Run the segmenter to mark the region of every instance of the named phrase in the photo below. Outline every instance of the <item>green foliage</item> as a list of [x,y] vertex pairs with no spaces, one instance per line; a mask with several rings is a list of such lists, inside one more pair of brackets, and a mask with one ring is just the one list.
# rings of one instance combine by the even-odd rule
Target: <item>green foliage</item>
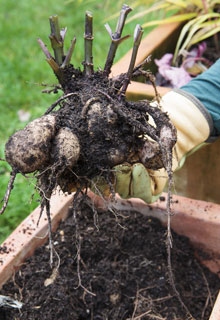
[[152,26],[174,22],[187,22],[183,28],[176,47],[174,55],[173,64],[175,64],[178,58],[185,50],[189,50],[191,46],[218,33],[220,30],[220,13],[215,12],[220,3],[220,1],[214,0],[170,0],[152,1],[141,0],[133,3],[137,8],[146,6],[147,8],[136,14],[131,17],[128,22],[134,21],[138,18],[143,17],[147,20],[150,14],[155,13],[158,15],[163,13],[162,19],[157,17],[154,20],[145,22],[142,26],[144,28]]
[[216,34],[220,31],[220,13],[216,13],[212,12],[214,13],[203,14],[205,15],[200,15],[186,23],[181,32],[178,40],[174,54],[173,63],[176,63],[177,57],[179,56],[186,50],[188,51],[192,45],[202,41]]
[[[55,94],[42,94],[40,90],[45,89],[41,83],[56,84],[56,79],[51,70],[37,41],[39,36],[50,49],[50,42],[48,36],[50,34],[49,17],[55,14],[59,16],[60,28],[67,27],[68,29],[65,40],[66,45],[65,52],[69,47],[74,35],[77,39],[72,61],[75,67],[80,67],[84,57],[84,22],[86,9],[93,13],[94,30],[93,52],[95,69],[103,68],[107,55],[111,40],[104,27],[107,17],[121,10],[121,2],[114,0],[100,1],[90,0],[86,1],[76,0],[31,0],[20,0],[16,2],[12,0],[0,0],[1,37],[0,42],[0,68],[1,72],[0,91],[0,158],[4,158],[4,145],[10,135],[25,126],[27,122],[21,122],[17,114],[20,109],[30,113],[30,121],[42,115],[52,103],[60,97],[61,93]],[[0,219],[0,243],[38,204],[36,196],[31,203],[31,196],[34,192],[34,180],[28,180],[19,174],[15,181],[15,186],[10,197],[8,207]],[[0,160],[0,200],[3,198],[10,175],[11,168],[4,162]],[[119,46],[116,57],[116,61],[126,53],[132,46],[133,41],[132,37]],[[125,27],[124,34],[133,34],[136,23],[135,21]],[[115,30],[117,18],[109,22],[111,29]],[[127,1],[128,6],[134,1]]]

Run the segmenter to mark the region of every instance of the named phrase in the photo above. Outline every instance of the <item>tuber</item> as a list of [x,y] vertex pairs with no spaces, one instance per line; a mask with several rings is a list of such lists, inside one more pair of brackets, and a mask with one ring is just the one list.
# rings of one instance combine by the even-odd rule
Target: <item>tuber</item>
[[5,155],[7,162],[11,165],[12,169],[22,173],[31,173],[44,167],[48,163],[51,146],[51,141],[54,136],[55,132],[55,116],[51,115],[46,115],[32,121],[22,130],[17,131],[14,135],[11,136],[6,144],[5,149]]
[[59,163],[68,168],[72,168],[76,163],[78,160],[80,153],[80,148],[79,141],[76,135],[68,128],[61,128],[55,137],[53,141],[51,152],[52,163]]

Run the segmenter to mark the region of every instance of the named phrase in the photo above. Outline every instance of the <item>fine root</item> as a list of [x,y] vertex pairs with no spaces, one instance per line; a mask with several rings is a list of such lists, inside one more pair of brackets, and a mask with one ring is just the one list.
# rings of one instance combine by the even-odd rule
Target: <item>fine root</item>
[[17,174],[17,171],[15,170],[11,172],[11,175],[8,185],[4,198],[2,200],[3,204],[2,207],[0,211],[0,215],[4,213],[4,212],[7,207],[7,206],[11,192],[13,188],[15,179]]

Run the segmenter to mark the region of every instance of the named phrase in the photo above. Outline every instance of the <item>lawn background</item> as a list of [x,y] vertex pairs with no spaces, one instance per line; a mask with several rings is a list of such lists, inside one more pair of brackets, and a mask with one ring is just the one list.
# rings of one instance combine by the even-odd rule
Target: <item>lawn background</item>
[[[48,17],[56,13],[59,17],[60,27],[68,27],[65,41],[67,48],[75,34],[77,41],[72,61],[75,67],[79,67],[84,58],[84,51],[83,46],[84,22],[85,10],[93,12],[94,34],[93,60],[96,69],[99,67],[103,68],[110,44],[110,38],[104,26],[109,16],[120,11],[123,1],[112,1],[46,0],[0,0],[0,16],[1,26],[0,49],[0,70],[1,74],[0,83],[0,158],[4,158],[4,145],[10,135],[22,128],[28,123],[19,120],[18,111],[30,112],[30,121],[42,115],[51,104],[58,99],[61,94],[42,94],[42,83],[55,84],[56,79],[46,61],[37,41],[38,36],[50,47],[48,36],[50,32]],[[16,179],[7,209],[0,218],[0,244],[9,234],[39,203],[38,198],[34,191],[34,182],[32,178],[27,179],[19,174]],[[3,198],[10,175],[11,167],[1,160],[0,165],[0,199]],[[132,36],[119,47],[115,61],[122,57],[132,46]],[[146,22],[146,18],[126,24],[123,35],[128,34],[132,35],[136,24]],[[117,21],[117,17],[108,21],[114,32]],[[129,16],[143,9],[140,5]],[[126,4],[130,5],[135,1],[127,1]],[[144,35],[151,30],[147,29]]]

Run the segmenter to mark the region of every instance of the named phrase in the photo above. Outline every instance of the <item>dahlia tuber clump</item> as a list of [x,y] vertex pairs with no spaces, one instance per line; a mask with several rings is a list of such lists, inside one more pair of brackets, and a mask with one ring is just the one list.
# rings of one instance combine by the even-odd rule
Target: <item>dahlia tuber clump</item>
[[[129,36],[121,37],[126,18],[131,9],[128,5],[123,5],[117,24],[116,31],[113,33],[107,24],[106,28],[112,40],[105,64],[104,70],[94,71],[92,52],[93,35],[92,24],[92,13],[86,12],[85,18],[85,59],[83,63],[84,69],[76,68],[70,63],[76,41],[74,36],[66,56],[63,49],[66,29],[60,30],[57,16],[50,17],[51,33],[49,37],[54,54],[54,58],[41,39],[37,39],[59,83],[53,91],[62,90],[63,94],[55,103],[50,106],[43,116],[30,122],[24,129],[18,131],[10,137],[5,147],[5,159],[12,168],[11,176],[0,213],[1,214],[5,211],[14,182],[15,178],[18,173],[25,175],[31,173],[35,175],[37,182],[36,187],[39,191],[41,198],[41,214],[46,208],[49,230],[49,243],[52,263],[53,244],[51,235],[50,200],[53,191],[58,188],[65,192],[71,193],[75,191],[73,202],[73,215],[76,225],[76,241],[78,248],[78,268],[80,259],[80,235],[77,228],[76,209],[80,193],[87,199],[87,190],[97,182],[97,177],[106,183],[114,197],[114,183],[115,179],[114,166],[124,163],[134,164],[140,161],[147,168],[154,170],[165,168],[168,174],[169,181],[167,207],[168,221],[167,243],[169,274],[171,284],[180,302],[184,305],[176,289],[172,275],[170,251],[171,247],[170,214],[172,175],[172,151],[176,141],[176,130],[170,121],[168,115],[160,110],[159,100],[152,74],[142,69],[149,59],[135,67],[135,62],[143,31],[140,25],[136,25],[131,59],[127,72],[116,77],[111,77],[111,69],[118,45]],[[148,101],[131,102],[126,100],[126,91],[131,79],[141,75],[147,77],[153,83],[159,107],[152,106]],[[99,194],[103,193],[96,184],[95,189]]]
[[[9,138],[5,148],[5,158],[12,168],[11,177],[0,214],[5,210],[16,174],[34,173],[37,179],[37,187],[40,191],[42,212],[45,207],[49,218],[50,205],[49,200],[54,189],[58,187],[64,192],[70,193],[74,191],[81,192],[91,186],[91,182],[96,176],[103,177],[113,191],[114,177],[113,166],[126,162],[131,163],[142,162],[148,168],[155,170],[164,167],[171,177],[172,149],[176,141],[176,132],[167,115],[161,111],[159,107],[152,107],[148,101],[131,102],[126,100],[126,90],[131,78],[142,75],[149,77],[149,73],[142,69],[145,62],[135,67],[135,60],[143,32],[139,24],[135,29],[133,50],[128,72],[114,78],[110,76],[111,70],[117,46],[129,36],[121,37],[123,27],[127,15],[131,10],[127,5],[123,5],[115,33],[106,25],[107,30],[112,40],[104,70],[94,71],[92,52],[93,33],[92,28],[92,13],[86,12],[85,20],[85,58],[83,71],[69,63],[75,47],[76,39],[74,38],[66,55],[63,50],[63,46],[66,29],[59,30],[58,16],[51,16],[50,21],[51,30],[50,39],[54,54],[53,58],[43,41],[38,39],[47,61],[53,70],[59,82],[58,88],[62,90],[64,94],[47,110],[43,116],[33,121]],[[149,115],[154,121],[154,127],[149,122]]]

